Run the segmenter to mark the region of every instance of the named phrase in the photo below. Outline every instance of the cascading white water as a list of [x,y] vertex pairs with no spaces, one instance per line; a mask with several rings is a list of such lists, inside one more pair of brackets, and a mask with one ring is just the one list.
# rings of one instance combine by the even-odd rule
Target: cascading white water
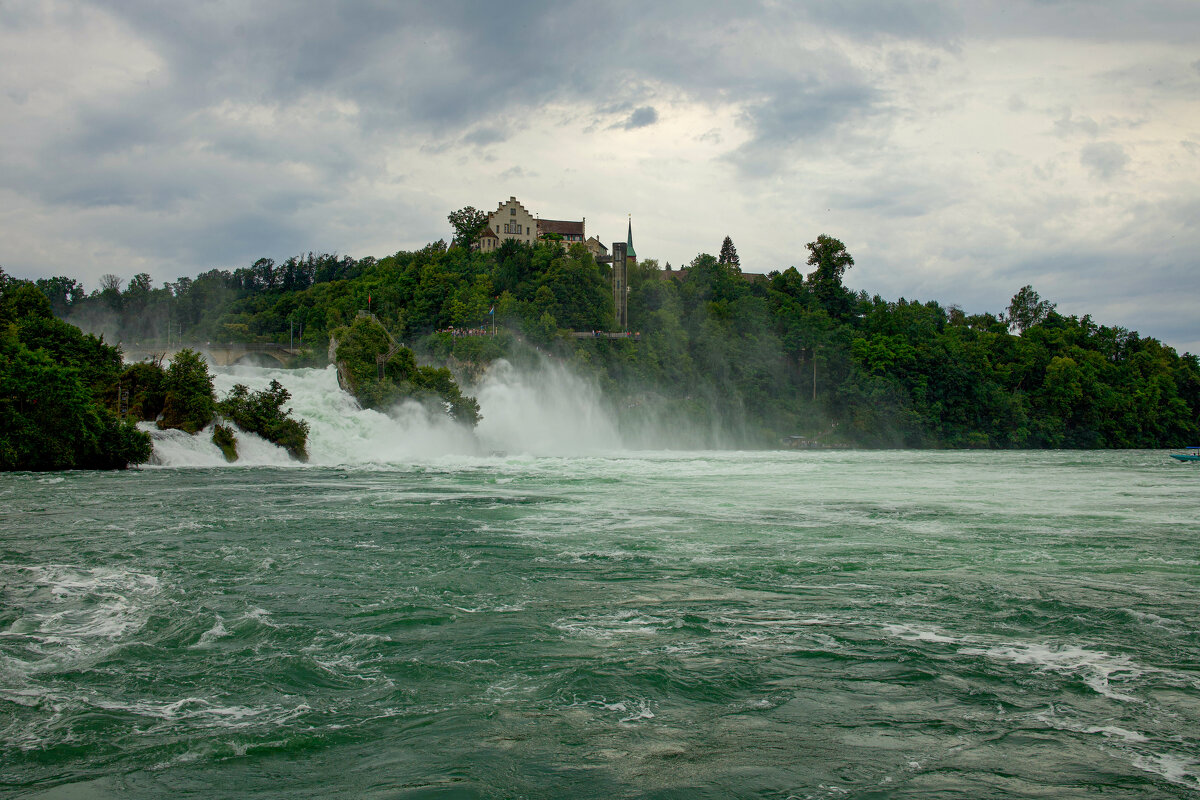
[[[248,366],[213,368],[215,393],[221,398],[238,382],[257,392],[276,379],[290,392],[293,415],[308,422],[310,463],[324,465],[400,464],[446,459],[487,457],[498,452],[513,455],[582,455],[609,452],[623,447],[616,423],[604,408],[598,389],[561,366],[547,362],[531,373],[519,371],[505,361],[496,361],[476,386],[463,388],[479,400],[483,420],[473,431],[418,403],[408,401],[384,412],[362,409],[355,400],[338,386],[335,368],[290,370]],[[142,425],[154,438],[153,464],[168,466],[222,466],[226,463],[219,449],[211,441],[211,429],[192,437],[177,431],[158,431],[149,423]],[[297,465],[284,450],[252,434],[238,431],[238,466]]]

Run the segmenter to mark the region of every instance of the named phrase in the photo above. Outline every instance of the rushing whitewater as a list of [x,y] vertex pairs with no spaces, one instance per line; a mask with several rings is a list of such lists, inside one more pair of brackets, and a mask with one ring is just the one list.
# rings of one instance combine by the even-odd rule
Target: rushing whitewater
[[[319,465],[401,464],[508,454],[540,456],[602,454],[623,449],[619,428],[595,387],[556,363],[546,361],[536,371],[519,371],[505,361],[497,361],[476,385],[464,388],[479,400],[483,418],[474,432],[421,403],[406,402],[384,412],[360,408],[353,397],[339,388],[335,368],[291,370],[243,366],[214,369],[214,386],[220,398],[238,382],[256,391],[264,388],[276,379],[292,394],[289,404],[295,416],[310,423],[310,464]],[[177,431],[159,431],[151,424],[142,425],[154,438],[154,464],[164,466],[220,466],[226,463],[207,430],[194,437]],[[285,451],[254,435],[238,431],[238,466],[296,466]]]

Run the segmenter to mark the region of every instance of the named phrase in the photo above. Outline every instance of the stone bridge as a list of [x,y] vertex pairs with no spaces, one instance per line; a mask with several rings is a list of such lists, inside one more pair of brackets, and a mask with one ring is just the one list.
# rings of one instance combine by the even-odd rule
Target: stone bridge
[[185,342],[173,342],[169,345],[154,342],[121,344],[126,361],[138,361],[150,358],[164,357],[167,361],[182,349],[189,349],[201,353],[215,366],[231,366],[240,362],[253,355],[265,356],[277,362],[282,366],[289,366],[293,359],[301,353],[300,348],[281,344],[254,342]]

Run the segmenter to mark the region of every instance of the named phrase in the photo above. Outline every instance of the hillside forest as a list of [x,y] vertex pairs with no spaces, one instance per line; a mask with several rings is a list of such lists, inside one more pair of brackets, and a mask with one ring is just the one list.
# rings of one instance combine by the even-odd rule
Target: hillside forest
[[439,242],[379,259],[307,254],[278,263],[267,258],[233,270],[215,269],[156,287],[145,273],[126,280],[108,274],[91,293],[69,276],[24,283],[0,273],[0,289],[10,295],[19,284],[34,285],[44,296],[54,317],[118,344],[230,341],[292,343],[305,348],[307,365],[325,365],[331,332],[350,327],[365,309],[425,364],[448,368],[466,388],[495,360],[556,359],[594,381],[628,431],[656,429],[667,446],[778,447],[781,441],[834,446],[974,448],[1153,448],[1200,442],[1200,365],[1196,357],[1130,330],[1060,313],[1027,285],[998,313],[969,314],[934,300],[885,299],[845,285],[855,260],[838,239],[821,235],[806,246],[803,270],[793,266],[764,275],[742,273],[733,243],[727,238],[718,256],[702,253],[681,269],[663,268],[651,258],[630,266],[628,295],[629,338],[572,337],[570,333],[614,330],[614,306],[607,265],[597,263],[582,245],[548,241],[531,246],[509,241],[491,253]]

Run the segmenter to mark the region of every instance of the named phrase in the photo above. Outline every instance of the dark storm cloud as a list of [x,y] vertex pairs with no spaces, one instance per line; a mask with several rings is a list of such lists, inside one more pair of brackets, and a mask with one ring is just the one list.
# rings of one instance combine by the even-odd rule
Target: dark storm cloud
[[[114,3],[109,9],[151,42],[167,62],[172,95],[162,106],[162,114],[228,99],[290,103],[309,93],[326,92],[360,104],[365,132],[399,128],[440,133],[466,128],[499,113],[526,110],[555,101],[644,102],[644,81],[677,88],[704,102],[782,94],[780,104],[795,103],[789,77],[844,70],[845,55],[807,41],[822,26],[840,27],[851,33],[939,38],[949,29],[944,4],[925,2],[893,3],[817,3],[804,7],[747,4],[731,15],[723,3],[612,4],[514,2],[499,12],[468,2],[446,2],[432,6],[421,4],[336,6],[258,3],[235,9],[203,3],[172,7],[151,3]],[[776,66],[765,70],[750,41],[771,32],[787,36],[783,75]],[[839,106],[849,98],[845,91],[806,87],[807,109],[827,94]],[[762,123],[771,126],[779,115],[763,101]],[[635,111],[634,126],[645,124],[647,111]]]
[[[139,142],[179,139],[178,121],[193,110],[228,101],[287,105],[318,92],[358,103],[358,133],[365,138],[397,131],[460,134],[480,125],[465,141],[478,145],[503,140],[484,132],[497,114],[526,112],[550,102],[634,103],[646,108],[645,81],[676,89],[702,102],[748,101],[744,119],[755,137],[742,154],[745,164],[761,161],[763,151],[836,131],[839,122],[884,109],[875,79],[850,65],[854,39],[882,36],[954,48],[968,24],[959,4],[932,0],[814,0],[804,3],[746,3],[731,12],[726,4],[713,2],[611,3],[513,1],[500,10],[463,0],[426,4],[356,3],[164,4],[146,0],[105,5],[165,60],[165,87],[141,104],[136,101],[77,111],[78,147],[93,154]],[[1023,32],[1072,36],[1081,26],[1119,38],[1125,29],[1159,31],[1169,19],[1196,31],[1197,15],[1192,1],[1154,1],[1155,22],[1117,3],[1026,2],[971,5],[972,27],[1007,26]],[[851,44],[831,45],[823,40],[826,30],[844,35]],[[760,50],[752,43],[766,36],[773,45]],[[645,119],[632,117],[627,122],[636,128]]]

